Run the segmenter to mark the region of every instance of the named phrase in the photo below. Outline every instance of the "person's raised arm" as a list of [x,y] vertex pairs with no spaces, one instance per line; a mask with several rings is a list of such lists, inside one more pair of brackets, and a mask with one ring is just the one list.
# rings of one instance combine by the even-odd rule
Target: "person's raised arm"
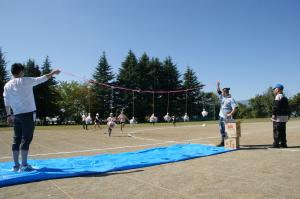
[[50,73],[46,74],[47,79],[49,79],[53,77],[54,75],[58,75],[60,72],[60,70],[58,69],[54,69],[56,70],[52,70]]
[[26,78],[26,82],[25,84],[33,86],[35,86],[45,82],[51,78],[55,75],[60,73],[60,70],[58,69],[56,69],[54,70],[49,73],[39,77],[30,77]]
[[222,93],[220,87],[220,81],[218,79],[217,84],[217,92],[220,96]]

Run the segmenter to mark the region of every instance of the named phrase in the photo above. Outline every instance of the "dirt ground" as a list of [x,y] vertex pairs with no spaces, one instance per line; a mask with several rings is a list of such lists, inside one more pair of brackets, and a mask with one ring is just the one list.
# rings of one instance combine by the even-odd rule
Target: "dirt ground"
[[[269,147],[272,142],[272,122],[242,123],[241,149],[233,152],[168,164],[132,170],[64,179],[50,180],[0,188],[0,199],[20,198],[41,199],[55,199],[62,198],[77,199],[102,198],[117,199],[121,198],[144,199],[210,198],[256,198],[276,198],[280,199],[287,198],[300,198],[300,120],[288,122],[287,129],[288,149],[270,149]],[[123,134],[118,126],[114,129],[111,137],[103,133],[107,130],[105,126],[96,130],[91,126],[88,131],[83,130],[81,126],[37,127],[30,153],[30,159],[44,159],[58,157],[68,157],[109,153],[117,153],[127,151],[131,151],[160,146],[165,146],[177,143],[186,143],[217,144],[219,140],[218,128],[217,124],[208,124],[204,126],[200,123],[185,124],[181,123],[174,127],[168,124],[152,126],[144,125],[132,127],[126,126]],[[12,130],[8,128],[0,128],[0,162],[11,161],[11,152]]]

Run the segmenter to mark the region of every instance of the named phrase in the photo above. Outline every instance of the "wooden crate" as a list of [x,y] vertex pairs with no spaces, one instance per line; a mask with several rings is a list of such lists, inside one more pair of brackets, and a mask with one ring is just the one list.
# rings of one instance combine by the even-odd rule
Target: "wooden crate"
[[232,121],[228,122],[225,122],[225,128],[226,136],[229,138],[233,138],[240,137],[241,135],[241,125],[239,121]]
[[240,147],[240,142],[239,137],[235,137],[237,138],[229,138],[225,139],[224,146],[225,148],[232,149],[239,149]]

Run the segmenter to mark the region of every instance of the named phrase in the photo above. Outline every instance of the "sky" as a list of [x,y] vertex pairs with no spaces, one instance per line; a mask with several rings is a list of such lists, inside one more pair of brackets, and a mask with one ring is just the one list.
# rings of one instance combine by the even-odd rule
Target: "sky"
[[[231,93],[236,100],[246,100],[264,92],[269,87],[279,83],[284,84],[286,94],[290,97],[300,92],[300,1],[296,0],[25,0],[0,0],[0,47],[5,54],[8,71],[12,63],[18,62],[25,63],[29,58],[34,59],[37,64],[41,66],[47,55],[50,59],[53,67],[87,78],[91,78],[100,57],[104,51],[114,72],[117,73],[130,48],[138,58],[145,52],[151,57],[158,57],[161,61],[170,55],[182,75],[189,66],[195,71],[199,81],[206,85],[203,91],[210,92],[216,90],[216,81],[220,80],[222,86],[231,88]],[[82,79],[62,73],[56,79],[69,81]]]

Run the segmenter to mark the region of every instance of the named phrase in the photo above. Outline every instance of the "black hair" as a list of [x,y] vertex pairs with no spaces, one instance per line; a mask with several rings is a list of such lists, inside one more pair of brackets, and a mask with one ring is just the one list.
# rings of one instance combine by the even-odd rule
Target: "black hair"
[[23,64],[19,63],[14,63],[11,67],[11,73],[15,76],[16,75],[20,75],[18,74],[22,71],[24,71],[24,67]]
[[230,88],[223,88],[222,90],[228,94],[229,94],[229,92]]

